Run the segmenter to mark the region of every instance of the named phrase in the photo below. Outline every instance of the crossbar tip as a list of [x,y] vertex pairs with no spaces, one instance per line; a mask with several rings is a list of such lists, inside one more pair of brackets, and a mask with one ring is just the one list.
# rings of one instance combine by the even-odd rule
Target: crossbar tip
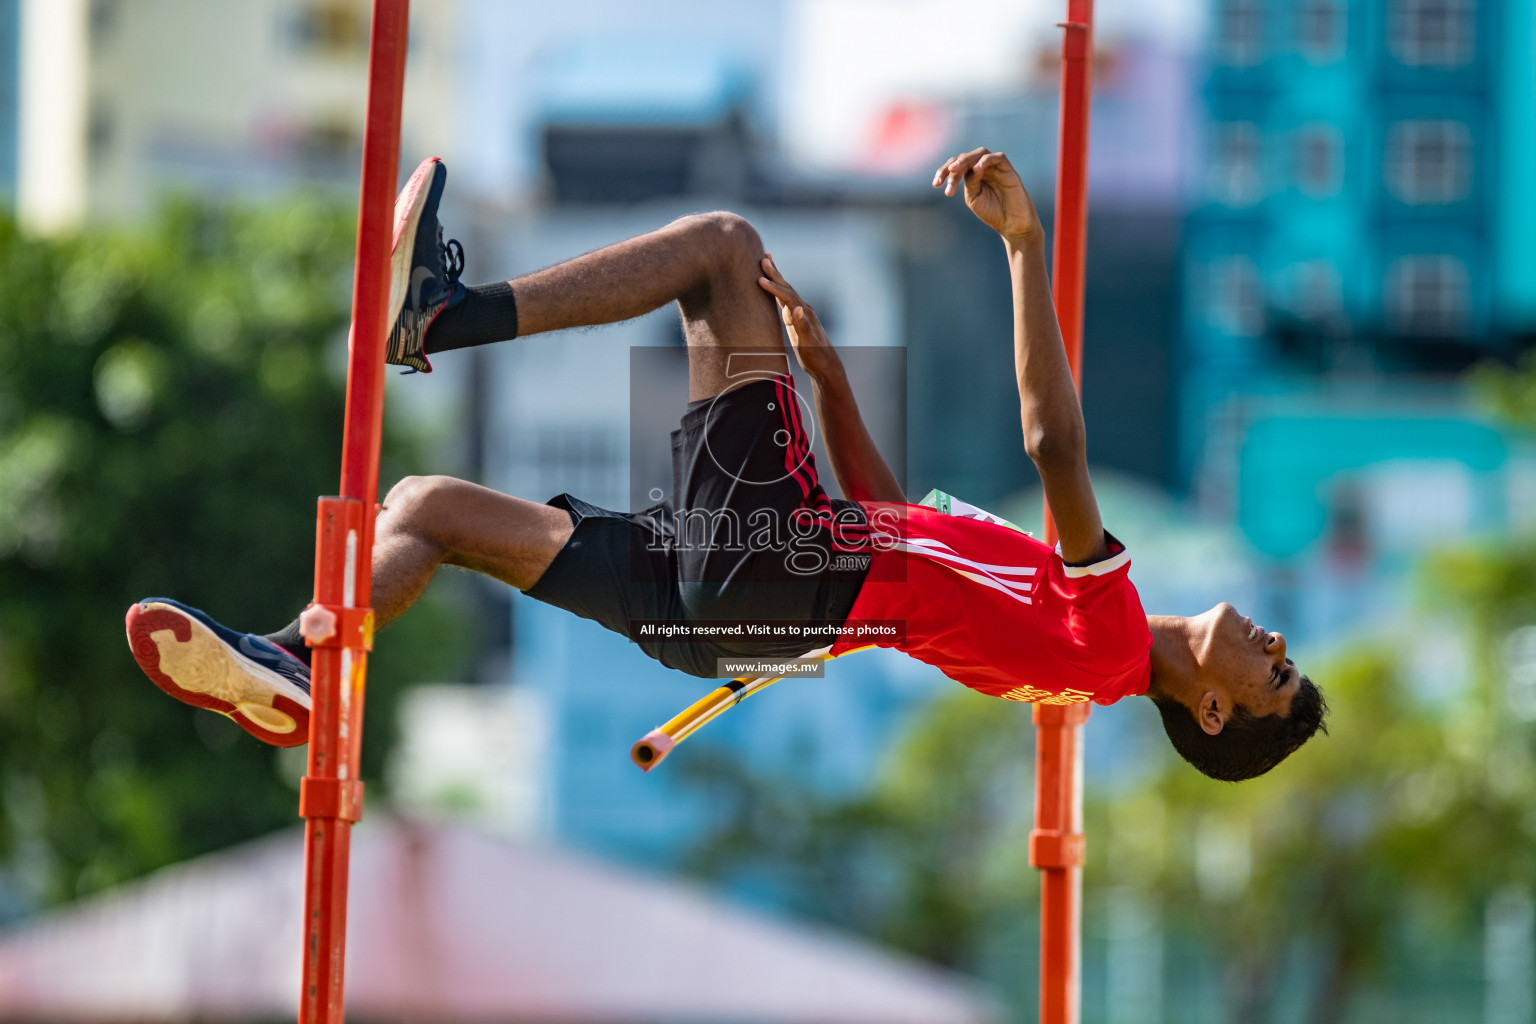
[[677,741],[658,727],[648,733],[631,747],[631,760],[644,771],[648,772],[666,757]]

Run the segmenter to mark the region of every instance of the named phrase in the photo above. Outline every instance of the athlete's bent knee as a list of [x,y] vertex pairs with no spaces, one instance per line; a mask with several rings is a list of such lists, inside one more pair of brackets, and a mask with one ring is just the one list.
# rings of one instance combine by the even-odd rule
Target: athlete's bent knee
[[383,510],[398,515],[414,510],[422,503],[431,486],[429,477],[411,475],[402,478],[390,488],[381,505]]
[[432,536],[434,523],[440,520],[444,506],[453,501],[453,492],[466,485],[462,480],[442,475],[404,477],[390,489],[383,504],[383,509],[396,525],[424,535]]
[[754,264],[763,254],[762,240],[756,229],[742,216],[725,210],[693,215],[684,219],[689,231],[696,235],[702,247],[709,252],[714,267],[733,261],[749,261]]

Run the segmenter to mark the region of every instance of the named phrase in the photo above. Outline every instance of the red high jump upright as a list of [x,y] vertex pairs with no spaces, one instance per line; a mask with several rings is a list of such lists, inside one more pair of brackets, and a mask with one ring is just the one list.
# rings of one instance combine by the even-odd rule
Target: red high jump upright
[[[1082,827],[1082,725],[1088,718],[1088,704],[1065,706],[1035,705],[1033,718],[1037,729],[1035,823],[1030,839],[1030,863],[1041,871],[1040,1024],[1077,1024],[1080,1016],[1081,870],[1085,854]],[[1081,363],[1086,257],[1088,138],[1092,86],[1093,0],[1068,0],[1062,58],[1058,167],[1053,246],[1053,298],[1073,376],[1081,392]],[[1052,545],[1058,540],[1048,504],[1044,510],[1045,540]]]
[[342,1022],[350,827],[361,818],[362,786],[358,776],[367,653],[372,647],[371,564],[382,421],[385,330],[387,326],[393,201],[398,179],[401,110],[408,29],[408,0],[374,0],[369,52],[368,87],[347,386],[340,496],[319,499],[314,603],[304,616],[304,631],[313,649],[312,710],[308,770],[301,784],[300,813],[306,820],[303,972],[299,1024],[338,1024]]

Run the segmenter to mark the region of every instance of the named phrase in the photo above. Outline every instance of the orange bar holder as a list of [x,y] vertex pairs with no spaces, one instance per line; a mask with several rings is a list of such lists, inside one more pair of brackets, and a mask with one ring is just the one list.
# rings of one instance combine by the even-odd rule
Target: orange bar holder
[[1081,867],[1085,862],[1085,836],[1080,833],[1035,828],[1030,833],[1029,864],[1038,869],[1059,869]]
[[360,780],[329,779],[306,777],[301,779],[300,796],[300,815],[305,818],[326,818],[343,820],[354,823],[362,820],[364,785]]
[[408,35],[409,0],[373,0],[354,284],[343,434],[340,496],[319,499],[314,600],[300,622],[313,653],[312,704],[308,773],[301,783],[300,812],[305,819],[305,873],[300,1024],[343,1024],[344,964],[351,826],[361,818],[363,787],[358,777],[367,659],[372,643],[371,564],[384,394],[384,341],[388,323],[389,263],[393,229],[393,202],[398,183],[401,106]]
[[354,648],[369,651],[373,650],[374,628],[373,609],[331,605],[311,604],[301,616],[301,630],[309,647]]

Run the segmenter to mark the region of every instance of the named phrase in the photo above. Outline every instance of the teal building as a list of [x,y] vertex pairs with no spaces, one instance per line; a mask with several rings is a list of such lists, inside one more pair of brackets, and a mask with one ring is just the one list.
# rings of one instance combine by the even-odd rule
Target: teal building
[[1529,0],[1214,0],[1197,94],[1199,129],[1185,225],[1177,462],[1203,506],[1236,523],[1269,573],[1268,603],[1278,618],[1316,619],[1303,633],[1320,637],[1391,601],[1389,595],[1418,550],[1449,538],[1523,527],[1530,464],[1467,401],[1458,382],[1464,369],[1485,358],[1508,359],[1536,343],[1536,6]]
[[1219,0],[1213,10],[1191,210],[1186,221],[1184,352],[1186,381],[1180,461],[1188,475],[1198,468],[1204,420],[1213,404],[1234,391],[1272,388],[1287,380],[1357,374],[1450,374],[1489,354],[1506,355],[1536,337],[1536,28],[1527,0]]

